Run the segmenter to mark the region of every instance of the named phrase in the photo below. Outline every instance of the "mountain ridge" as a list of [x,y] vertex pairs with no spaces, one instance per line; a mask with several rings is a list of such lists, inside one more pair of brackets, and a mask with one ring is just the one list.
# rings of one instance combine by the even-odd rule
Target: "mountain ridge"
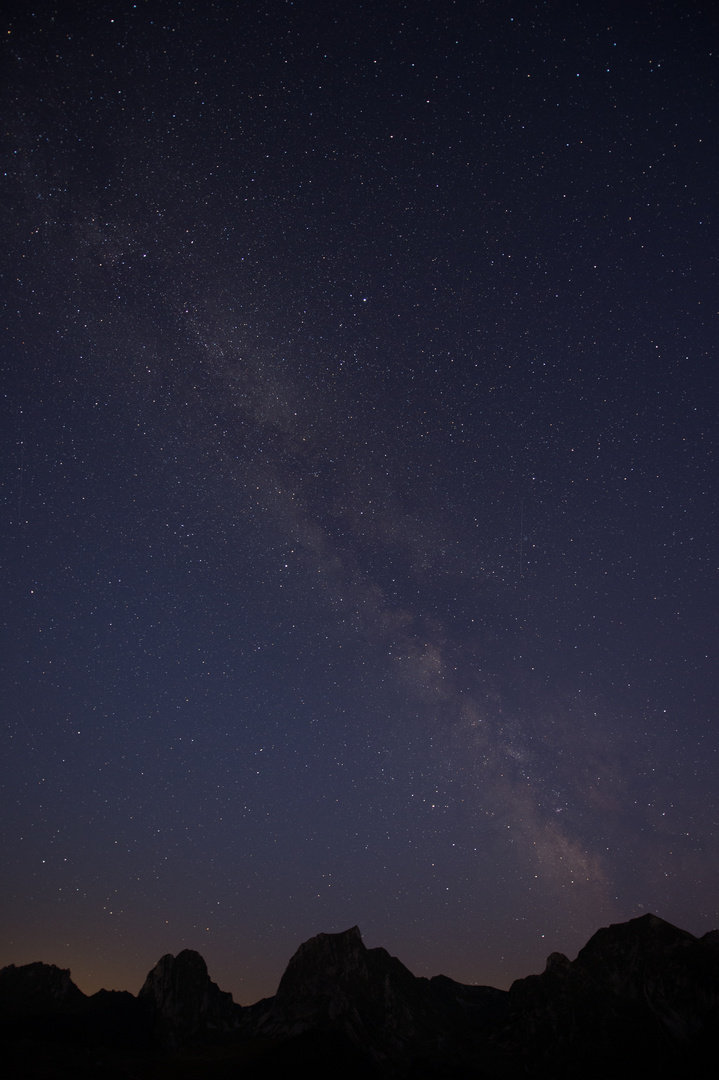
[[65,1051],[70,1065],[51,1074],[54,1080],[83,1077],[78,1060],[90,1046],[116,1077],[151,1076],[159,1060],[173,1075],[171,1062],[182,1062],[182,1076],[204,1077],[242,1075],[245,1080],[270,1080],[274,1077],[334,1074],[372,1079],[469,1076],[511,1080],[525,1075],[567,1077],[633,1076],[645,1071],[667,1078],[691,1066],[693,1076],[707,1075],[719,1049],[719,930],[697,937],[649,913],[639,918],[598,929],[572,961],[558,951],[549,955],[544,971],[516,980],[508,990],[459,983],[445,976],[417,977],[383,948],[366,949],[357,926],[336,934],[321,933],[301,944],[289,962],[274,996],[242,1007],[212,981],[201,954],[187,949],[160,957],[137,994],[103,990],[88,997],[73,984],[69,970],[39,963],[0,969],[0,1033],[5,1061],[15,1062],[17,1076],[29,1076],[24,1059]]

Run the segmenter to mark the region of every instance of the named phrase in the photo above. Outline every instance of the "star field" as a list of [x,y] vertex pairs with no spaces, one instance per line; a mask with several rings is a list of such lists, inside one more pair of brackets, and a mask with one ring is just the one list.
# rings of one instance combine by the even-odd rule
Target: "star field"
[[716,397],[716,14],[704,3],[620,5],[358,3],[347,9],[316,0],[236,5],[159,2],[9,6],[3,15],[2,500],[2,964],[42,960],[70,968],[81,989],[137,989],[160,954],[198,948],[217,982],[243,1004],[270,994],[300,941],[359,923],[368,946],[383,945],[417,973],[501,986],[542,967],[551,950],[574,953],[598,926],[651,911],[697,934],[718,925]]

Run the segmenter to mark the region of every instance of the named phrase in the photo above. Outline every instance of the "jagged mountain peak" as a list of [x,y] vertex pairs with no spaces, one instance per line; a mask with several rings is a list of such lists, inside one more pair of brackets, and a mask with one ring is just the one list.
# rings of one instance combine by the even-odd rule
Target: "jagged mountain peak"
[[369,978],[368,951],[363,942],[359,928],[355,926],[341,933],[321,933],[302,943],[292,957],[280,981],[277,993],[273,1001],[273,1012],[277,1014],[297,1011],[300,1001],[303,1001],[302,1013],[309,1007],[312,1012],[322,1008],[322,1002],[326,999],[335,999],[334,1012],[338,1006],[339,998],[345,996],[347,981],[365,980]]
[[204,979],[209,975],[205,960],[199,952],[191,949],[184,949],[176,955],[169,953],[163,955],[148,975],[145,985],[150,981],[153,985],[163,978],[169,977],[175,980],[183,978],[191,978]]
[[[713,1076],[719,1040],[719,932],[711,931],[699,939],[653,914],[599,929],[572,962],[560,952],[550,954],[544,972],[515,981],[509,993],[488,987],[459,984],[446,977],[418,978],[383,948],[366,948],[357,925],[339,933],[321,933],[301,944],[288,964],[275,997],[242,1010],[211,981],[204,958],[192,948],[163,955],[148,975],[137,999],[128,994],[103,991],[87,999],[72,982],[69,971],[40,963],[0,970],[0,1031],[6,1038],[52,1044],[57,1038],[78,1048],[100,1047],[114,1070],[118,1055],[189,1054],[220,1051],[249,1080],[288,1075],[336,1075],[375,1080],[401,1080],[413,1075],[453,1080],[461,1076],[491,1076],[496,1080],[514,1080],[527,1075],[568,1080],[579,1075],[595,1080],[611,1075],[623,1079],[645,1074],[667,1080],[679,1075]],[[135,1063],[128,1058],[127,1072],[118,1075],[136,1076]]]
[[187,986],[191,989],[200,984],[205,985],[209,978],[206,962],[199,952],[189,949],[185,949],[177,954],[167,953],[162,956],[148,974],[139,994],[141,998],[165,996],[169,993],[176,993]]
[[699,940],[705,946],[715,951],[719,951],[719,930],[715,929],[704,934]]
[[649,912],[625,923],[613,924],[596,932],[572,962],[556,953],[549,957],[544,973],[516,981],[510,989],[510,1022],[502,1037],[505,1046],[531,1048],[536,1061],[554,1067],[559,1075],[569,1075],[580,1057],[597,1071],[596,1075],[606,1075],[624,1055],[628,1061],[626,1075],[640,1075],[640,1063],[648,1075],[695,1075],[686,1063],[703,1061],[706,1048],[712,1043],[719,1019],[719,969],[711,932],[702,940]]
[[649,913],[624,923],[613,924],[597,931],[579,952],[576,964],[593,977],[616,992],[624,993],[654,970],[670,970],[678,964],[684,966],[687,961],[687,950],[695,949],[700,944],[694,936],[653,914]]
[[547,957],[545,972],[564,970],[571,963],[566,955],[560,952],[555,951]]
[[321,933],[301,944],[291,959],[281,979],[275,1001],[281,1003],[288,999],[310,996],[316,1000],[326,995],[334,997],[345,992],[351,994],[379,981],[394,980],[408,986],[418,981],[405,966],[383,948],[366,949],[359,928],[355,926],[340,933]]
[[13,964],[0,969],[0,1008],[7,1016],[19,1012],[40,1011],[48,1012],[75,1007],[85,1001],[85,996],[72,980],[70,970],[37,961],[17,967]]
[[648,913],[622,923],[611,924],[596,931],[578,955],[587,955],[597,950],[614,946],[623,948],[632,943],[644,945],[648,943],[673,947],[681,942],[686,944],[696,941],[693,935],[652,913]]
[[344,963],[351,957],[359,957],[367,952],[358,926],[354,926],[344,931],[335,933],[320,933],[305,941],[300,945],[291,959],[289,966],[297,962],[305,961],[308,956],[321,955],[327,959],[336,958]]
[[328,978],[346,973],[351,970],[367,972],[367,950],[363,942],[359,928],[355,926],[345,931],[337,933],[321,933],[302,943],[291,958],[279,984],[278,996],[293,992],[295,983],[299,980],[303,983],[320,971]]
[[333,1030],[356,1046],[366,1049],[375,1060],[387,1061],[409,1044],[421,1040],[425,1032],[440,1024],[439,1012],[430,995],[428,980],[416,978],[403,964],[383,949],[367,949],[356,926],[340,933],[318,935],[301,945],[292,958],[280,982],[277,994],[260,1020],[260,1029],[264,1035],[283,1038],[294,1037],[310,1031]]
[[152,1012],[170,1040],[189,1037],[206,1028],[230,1028],[236,1025],[241,1008],[233,1003],[232,994],[222,991],[210,978],[204,958],[196,950],[184,949],[176,956],[168,953],[163,956],[149,973],[138,995],[138,1000]]

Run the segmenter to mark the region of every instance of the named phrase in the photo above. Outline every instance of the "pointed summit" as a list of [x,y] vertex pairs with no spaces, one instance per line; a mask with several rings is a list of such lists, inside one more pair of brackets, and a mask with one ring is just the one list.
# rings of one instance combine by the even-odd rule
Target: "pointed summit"
[[[281,980],[276,997],[269,1002],[267,1011],[258,1020],[258,1033],[300,1047],[303,1039],[320,1036],[338,1039],[356,1057],[362,1054],[368,1068],[385,1076],[404,1070],[411,1061],[435,1058],[445,1044],[449,1029],[464,1011],[479,1011],[478,1004],[472,1000],[471,988],[464,988],[450,980],[439,980],[436,985],[425,978],[417,978],[399,961],[382,948],[367,949],[356,926],[341,933],[318,935],[302,944],[292,958]],[[348,1062],[338,1059],[340,1073]],[[460,1003],[460,996],[469,990],[466,1001]]]
[[515,981],[510,990],[511,1018],[501,1038],[506,1049],[512,1044],[519,1057],[529,1054],[540,1069],[551,1066],[557,1076],[573,1075],[578,1066],[588,1075],[616,1075],[616,1062],[624,1058],[628,1075],[703,1075],[704,1064],[716,1051],[719,1014],[719,966],[711,932],[701,940],[651,913],[597,930],[572,963],[560,954],[550,955],[545,972]]
[[295,1011],[292,1003],[302,999],[311,1012],[327,1010],[330,1015],[336,1015],[341,1010],[340,999],[344,1000],[351,987],[364,983],[369,979],[368,951],[364,945],[358,926],[355,926],[343,932],[333,934],[321,933],[301,944],[291,959],[281,979],[275,1001],[276,1006]]
[[303,943],[292,957],[282,978],[271,1009],[273,1019],[294,1034],[360,1010],[368,999],[386,999],[390,991],[411,992],[417,980],[400,961],[392,957],[383,949],[367,950],[357,926],[343,932],[332,934],[322,933]]
[[167,1034],[170,1042],[193,1037],[207,1029],[228,1029],[236,1026],[241,1009],[233,1003],[232,995],[223,991],[210,979],[205,961],[201,955],[193,950],[185,949],[176,956],[165,954],[148,974],[138,998],[155,1017],[158,1024]]

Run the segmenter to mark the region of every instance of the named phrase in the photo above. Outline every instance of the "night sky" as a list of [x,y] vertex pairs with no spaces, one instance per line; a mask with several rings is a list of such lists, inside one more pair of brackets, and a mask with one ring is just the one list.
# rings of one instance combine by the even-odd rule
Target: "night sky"
[[559,949],[572,957],[598,927],[651,911],[697,934],[719,925],[719,719],[717,715],[717,177],[719,173],[716,12],[709,2],[305,1],[4,4],[2,232],[0,828],[0,964],[42,961],[70,968],[81,990],[137,989],[162,953],[201,951],[213,978],[243,1004],[273,993],[287,961],[303,939],[359,924],[367,946],[384,946],[417,973],[505,987]]

